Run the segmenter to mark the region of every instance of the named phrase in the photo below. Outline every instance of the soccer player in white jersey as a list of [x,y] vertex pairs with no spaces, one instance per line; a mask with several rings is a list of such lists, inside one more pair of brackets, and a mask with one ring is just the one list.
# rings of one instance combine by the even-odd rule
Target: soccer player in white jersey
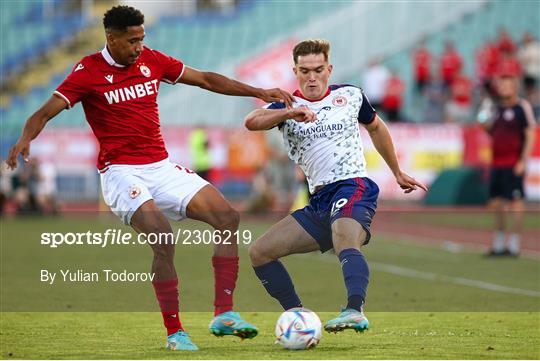
[[294,92],[295,102],[290,110],[279,103],[271,103],[263,109],[254,110],[244,119],[248,130],[267,130],[278,127],[281,132],[290,158],[300,166],[306,175],[311,195],[308,206],[292,213],[273,226],[250,247],[249,255],[256,274],[269,294],[278,300],[285,310],[302,306],[302,302],[296,293],[291,278],[279,259],[290,254],[310,252],[316,250],[323,252],[333,248],[341,263],[348,299],[347,307],[337,317],[325,323],[325,331],[336,332],[346,329],[362,331],[370,327],[363,311],[369,277],[368,265],[360,249],[370,241],[370,225],[375,212],[379,190],[377,186],[367,175],[359,129],[360,124],[366,128],[375,146],[393,173],[399,185],[407,194],[419,188],[427,190],[423,184],[406,174],[400,169],[390,134],[384,122],[379,118],[361,89],[351,85],[328,85],[332,67],[328,60],[330,45],[326,40],[306,40],[296,45],[293,51],[294,69],[300,89]]
[[[161,81],[171,84],[182,83],[228,95],[257,97],[265,101],[283,101],[290,104],[293,96],[279,89],[266,90],[252,87],[212,72],[203,72],[186,66],[179,60],[144,46],[145,31],[143,13],[129,6],[117,6],[107,11],[103,19],[107,43],[103,50],[83,58],[45,104],[27,120],[20,138],[10,151],[6,164],[13,169],[17,166],[17,158],[20,154],[28,162],[31,141],[36,138],[48,121],[63,110],[81,101],[87,119],[100,145],[97,166],[99,170],[104,198],[115,214],[139,233],[173,234],[168,219],[175,220],[190,218],[206,222],[225,235],[238,230],[239,216],[218,190],[189,169],[170,162],[161,133],[158,113],[157,96]],[[214,318],[210,325],[210,332],[218,336],[231,335],[247,338],[256,337],[257,329],[242,319],[233,309],[233,295],[238,274],[237,243],[233,242],[216,244],[212,260],[215,284]],[[179,318],[178,280],[174,263],[175,244],[164,243],[151,245],[154,253],[152,269],[155,276],[153,285],[167,331],[167,348],[175,350],[198,350],[184,329]],[[188,111],[181,116],[190,117]]]

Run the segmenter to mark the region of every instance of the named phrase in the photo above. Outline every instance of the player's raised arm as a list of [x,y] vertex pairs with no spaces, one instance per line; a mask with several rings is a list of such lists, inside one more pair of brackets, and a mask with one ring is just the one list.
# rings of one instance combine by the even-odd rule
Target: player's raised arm
[[284,102],[287,107],[291,106],[294,100],[291,94],[278,88],[268,89],[256,88],[241,82],[229,78],[220,74],[212,72],[204,72],[186,66],[185,70],[178,82],[190,85],[197,86],[210,91],[222,94],[236,96],[249,96],[258,98],[268,103],[275,102]]
[[383,120],[376,115],[373,121],[365,126],[375,147],[380,155],[381,155],[391,170],[395,177],[397,182],[406,193],[409,193],[419,188],[420,188],[427,192],[427,188],[425,185],[411,177],[405,173],[400,169],[393,142],[391,136],[387,127]]
[[17,166],[17,157],[21,154],[25,162],[28,162],[28,159],[30,151],[30,142],[37,137],[44,127],[46,123],[64,109],[66,108],[66,102],[57,96],[53,95],[44,105],[28,118],[24,126],[22,134],[18,141],[10,150],[6,163],[10,169],[15,169]]
[[316,120],[316,114],[312,112],[309,108],[302,106],[297,108],[269,109],[257,109],[248,114],[245,119],[245,125],[247,129],[252,131],[263,130],[268,130],[278,125],[288,119],[293,119],[299,122],[312,122]]

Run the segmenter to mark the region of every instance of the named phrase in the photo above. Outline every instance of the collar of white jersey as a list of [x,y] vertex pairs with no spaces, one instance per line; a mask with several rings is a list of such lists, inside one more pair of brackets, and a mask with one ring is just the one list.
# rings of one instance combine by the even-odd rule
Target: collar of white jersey
[[108,50],[107,45],[105,45],[105,46],[101,52],[102,55],[109,65],[123,68],[126,65],[119,64],[115,62],[110,53]]
[[331,89],[332,88],[328,87],[325,93],[320,98],[316,99],[309,99],[304,96],[302,92],[298,89],[293,92],[293,95],[297,97],[301,98],[309,102],[318,102],[322,100],[328,96],[331,92]]

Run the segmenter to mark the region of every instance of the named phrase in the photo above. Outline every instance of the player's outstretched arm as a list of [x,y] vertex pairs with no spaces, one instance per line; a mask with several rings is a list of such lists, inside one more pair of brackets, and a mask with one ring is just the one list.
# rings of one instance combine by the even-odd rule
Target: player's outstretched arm
[[383,158],[391,170],[395,177],[397,182],[406,193],[409,193],[419,188],[420,188],[427,192],[427,187],[418,181],[401,171],[396,154],[393,142],[391,136],[387,127],[383,120],[376,115],[374,121],[366,125],[366,128],[374,145],[378,152]]
[[188,67],[187,66],[178,82],[199,87],[210,91],[222,94],[236,96],[249,96],[258,98],[268,103],[275,102],[283,102],[288,107],[292,106],[294,100],[291,94],[278,88],[268,89],[256,88],[241,82],[229,78],[217,73],[211,72],[204,72]]
[[28,159],[30,151],[30,142],[37,137],[44,127],[47,122],[61,111],[66,108],[66,102],[62,99],[53,95],[44,105],[28,118],[23,129],[22,135],[14,146],[10,150],[6,163],[10,169],[15,169],[17,166],[17,158],[19,154],[23,156],[24,161],[28,163]]
[[263,130],[269,130],[288,119],[293,119],[299,122],[312,122],[316,120],[316,114],[306,107],[302,105],[301,107],[284,109],[257,109],[248,114],[245,118],[245,125],[247,129],[252,131]]

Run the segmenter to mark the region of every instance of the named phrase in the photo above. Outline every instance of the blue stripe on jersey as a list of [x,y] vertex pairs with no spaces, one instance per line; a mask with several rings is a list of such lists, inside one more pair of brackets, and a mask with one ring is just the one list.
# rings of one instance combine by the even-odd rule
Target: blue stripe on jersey
[[334,85],[330,85],[329,87],[331,91],[333,91],[343,87],[351,87],[360,88],[358,87],[353,85],[347,84],[336,84]]
[[281,102],[273,102],[266,108],[269,109],[284,109],[285,107],[285,103]]
[[[286,107],[284,102],[274,102],[269,105],[268,105],[266,109],[283,109]],[[284,124],[284,122],[282,122],[276,125],[280,131]]]

